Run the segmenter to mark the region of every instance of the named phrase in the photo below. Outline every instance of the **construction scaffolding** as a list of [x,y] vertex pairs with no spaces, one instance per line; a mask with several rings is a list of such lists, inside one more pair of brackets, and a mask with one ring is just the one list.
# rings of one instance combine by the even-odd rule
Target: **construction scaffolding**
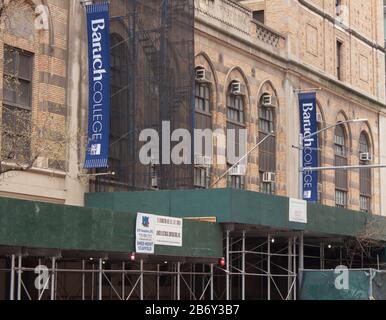
[[[111,122],[109,170],[116,174],[112,176],[99,176],[92,183],[92,190],[97,192],[104,191],[136,191],[156,189],[187,189],[193,187],[193,167],[189,165],[174,165],[163,158],[162,165],[160,157],[169,140],[171,150],[178,142],[170,142],[172,132],[176,129],[186,129],[191,133],[194,127],[193,119],[194,65],[194,7],[193,0],[114,0],[110,4],[111,26]],[[158,134],[161,141],[159,153],[151,155],[154,159],[150,165],[143,165],[139,159],[140,150],[146,142],[140,142],[139,135],[145,129],[154,129]],[[162,130],[166,126],[167,130]]]

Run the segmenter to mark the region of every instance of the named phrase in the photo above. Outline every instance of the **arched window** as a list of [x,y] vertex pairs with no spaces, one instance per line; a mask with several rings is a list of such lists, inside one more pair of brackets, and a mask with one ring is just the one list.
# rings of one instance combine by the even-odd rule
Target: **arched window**
[[[271,136],[264,141],[259,147],[259,165],[260,187],[260,191],[266,193],[273,194],[275,191],[275,186],[274,175],[276,171],[276,136]],[[261,97],[258,108],[259,120],[259,141],[263,140],[268,134],[275,134],[275,122],[274,107],[271,105],[267,105],[263,103],[267,96],[266,94]]]
[[[360,169],[360,210],[363,212],[371,212],[371,190],[372,192],[371,183],[372,177],[371,173],[371,169]],[[360,136],[359,143],[359,147],[360,165],[367,165],[371,158],[370,151],[370,145],[369,140],[365,132],[362,132]]]
[[[345,129],[344,125],[340,125],[335,128],[335,136],[334,140],[335,150],[335,166],[347,166],[348,162],[347,153],[347,141]],[[347,170],[335,170],[335,194],[336,206],[346,208],[348,203],[348,177]]]
[[[211,72],[201,67],[197,67],[196,70],[195,95],[195,129],[205,130],[206,129],[212,129],[212,118],[211,114],[212,108],[212,95],[211,89],[212,85],[211,80]],[[213,159],[209,159],[205,151],[206,147],[204,139],[202,142],[202,150],[196,151],[195,157],[194,180],[195,188],[208,188],[210,180],[210,165]]]
[[[235,135],[235,146],[236,156],[240,157],[244,155],[241,153],[240,144],[239,146],[240,129],[245,129],[245,89],[243,85],[238,81],[232,81],[228,88],[226,101],[227,113],[227,129],[234,129],[236,134]],[[241,189],[245,188],[245,175],[246,167],[237,172],[228,174],[228,187],[234,188]],[[240,164],[239,166],[244,166],[244,164]]]

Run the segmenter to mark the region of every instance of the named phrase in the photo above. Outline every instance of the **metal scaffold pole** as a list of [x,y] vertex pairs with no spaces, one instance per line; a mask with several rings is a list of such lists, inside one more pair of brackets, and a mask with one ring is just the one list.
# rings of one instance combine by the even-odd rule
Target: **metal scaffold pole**
[[141,301],[144,300],[144,264],[142,258],[140,261],[140,299]]
[[120,299],[124,300],[125,298],[125,276],[126,278],[125,269],[125,262],[122,262],[122,273],[121,278],[122,286],[122,290],[121,294],[122,298]]
[[228,230],[226,230],[226,300],[230,300],[230,260],[229,248],[230,242],[229,235],[230,237],[230,231]]
[[299,287],[301,286],[302,280],[302,273],[304,269],[304,235],[303,231],[301,231],[299,237],[299,272],[298,276],[299,282]]
[[289,292],[288,296],[288,300],[292,300],[293,297],[292,292],[293,283],[295,279],[293,277],[293,267],[292,258],[293,260],[292,253],[292,239],[290,236],[288,239],[288,292]]
[[16,255],[12,254],[11,259],[11,273],[10,290],[10,300],[13,301],[14,299],[14,295],[15,277],[15,256]]
[[160,299],[160,266],[161,265],[157,264],[157,278],[156,289],[157,301],[161,300]]
[[210,282],[211,280],[210,289],[210,300],[213,301],[214,299],[214,267],[213,263],[211,264],[210,265],[210,274],[211,272],[210,278],[211,276]]
[[54,257],[52,257],[52,262],[51,279],[51,300],[55,300],[55,290],[56,268],[56,258]]
[[245,277],[246,269],[245,271],[246,261],[246,251],[245,253],[246,247],[245,248],[246,242],[246,233],[247,232],[243,231],[242,236],[242,300],[245,300]]
[[268,235],[267,242],[267,256],[268,254],[267,261],[267,300],[271,300],[271,244],[271,237],[272,236]]
[[[296,237],[294,237],[293,240],[293,268],[295,275],[299,276],[298,275],[297,270],[296,258],[297,254],[296,245]],[[297,284],[298,282],[296,278],[295,281],[296,279],[294,286],[294,298],[296,301],[297,297]]]
[[177,301],[179,301],[181,299],[180,294],[180,282],[181,278],[179,277],[181,277],[180,270],[180,262],[178,262],[177,265]]
[[21,295],[22,277],[22,257],[20,254],[18,257],[18,275],[17,292],[17,300],[21,300]]
[[99,262],[99,270],[98,274],[99,278],[98,283],[99,284],[98,289],[98,300],[102,300],[103,299],[102,295],[103,283],[103,261],[100,257]]
[[82,299],[84,302],[85,298],[85,271],[84,273],[85,269],[85,260],[82,260]]

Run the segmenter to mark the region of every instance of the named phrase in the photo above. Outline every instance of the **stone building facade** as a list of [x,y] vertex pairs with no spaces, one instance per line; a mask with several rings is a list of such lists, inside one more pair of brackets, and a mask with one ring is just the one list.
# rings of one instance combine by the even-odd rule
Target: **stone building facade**
[[[253,148],[258,140],[273,131],[275,136],[250,155],[245,176],[226,177],[213,187],[229,186],[293,197],[298,197],[298,152],[292,147],[298,144],[299,122],[297,93],[301,90],[317,89],[318,110],[320,127],[355,118],[367,118],[369,123],[351,124],[327,131],[321,137],[321,166],[340,164],[356,165],[360,163],[359,153],[368,153],[372,156],[371,163],[386,163],[386,144],[381,138],[386,133],[385,88],[385,67],[383,17],[383,4],[381,0],[336,1],[332,0],[246,0],[242,1],[220,0],[195,0],[195,40],[196,68],[207,71],[209,75],[208,81],[197,83],[196,98],[209,104],[209,109],[196,110],[198,125],[222,130],[228,127],[244,128],[248,129],[248,149]],[[4,87],[4,49],[7,45],[33,55],[33,72],[31,102],[32,119],[40,119],[42,114],[48,115],[56,132],[66,143],[65,149],[50,161],[50,154],[42,154],[31,169],[26,172],[10,173],[0,184],[0,195],[82,205],[84,192],[88,190],[88,183],[82,174],[83,149],[87,110],[87,54],[84,6],[78,1],[43,0],[39,1],[16,0],[17,4],[27,11],[21,15],[20,10],[8,10],[9,21],[3,19],[0,34],[0,87]],[[357,210],[363,209],[378,214],[386,214],[386,172],[378,169],[367,173],[352,170],[346,173],[330,171],[321,172],[320,203],[332,206],[338,205]],[[210,169],[202,171],[197,167],[196,187],[209,187],[226,171],[227,166],[214,163]],[[48,8],[48,28],[35,28],[35,19],[40,17],[39,9]],[[232,84],[239,84],[242,94],[234,98],[231,93]],[[269,95],[274,108],[263,108],[263,101]],[[6,105],[2,89],[0,93],[0,105]],[[274,179],[266,176],[271,172],[275,174]],[[15,23],[22,20],[27,23]]]
[[[224,128],[227,124],[227,97],[230,83],[235,80],[240,81],[245,87],[245,125],[249,133],[249,150],[256,144],[255,138],[264,123],[260,119],[261,97],[265,94],[272,95],[277,104],[273,111],[274,128],[276,143],[276,176],[274,193],[286,196],[297,197],[298,172],[297,150],[292,147],[297,144],[299,129],[298,103],[297,94],[300,90],[317,89],[318,119],[321,128],[342,121],[361,118],[368,119],[368,123],[343,125],[339,131],[329,130],[320,136],[321,166],[356,165],[360,163],[359,155],[364,149],[373,155],[371,163],[382,163],[386,161],[384,144],[381,137],[384,132],[384,108],[385,92],[382,11],[382,1],[360,1],[350,2],[342,1],[338,8],[333,0],[317,1],[241,1],[237,3],[225,0],[196,1],[196,66],[202,66],[213,74],[210,86],[213,109],[212,118],[213,128]],[[357,210],[366,210],[379,214],[381,210],[381,194],[384,190],[381,180],[380,169],[369,172],[356,170],[345,172],[325,171],[320,174],[320,203],[332,206],[338,205]],[[247,189],[265,192],[267,188],[262,181],[261,166],[261,148],[250,156],[245,184]],[[227,168],[223,166],[213,168],[216,177]],[[344,143],[343,160],[337,152],[340,143]],[[217,185],[225,188],[227,181],[223,180]]]

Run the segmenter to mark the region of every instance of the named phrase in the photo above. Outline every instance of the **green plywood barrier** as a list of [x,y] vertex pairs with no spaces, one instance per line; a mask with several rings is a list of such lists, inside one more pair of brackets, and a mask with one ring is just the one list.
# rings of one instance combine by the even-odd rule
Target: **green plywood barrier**
[[386,272],[377,271],[372,269],[366,270],[348,270],[348,287],[340,289],[336,287],[335,282],[339,274],[335,274],[334,270],[325,270],[321,271],[317,270],[309,270],[303,271],[303,279],[300,294],[301,300],[374,300],[386,300]]
[[[94,209],[17,200],[4,198],[0,198],[0,246],[16,246],[38,248],[72,250],[84,250],[110,252],[135,252],[135,233],[136,213],[125,213],[104,209]],[[176,255],[184,257],[211,257],[216,258],[222,256],[222,230],[220,225],[203,222],[184,220],[183,231],[183,247],[155,246],[156,254],[169,255]]]
[[99,207],[122,211],[129,211],[134,212],[143,211],[151,213],[170,215],[178,217],[206,217],[211,216],[216,217],[219,223],[234,223],[264,226],[275,228],[294,230],[304,230],[309,233],[321,234],[335,236],[354,236],[363,235],[375,240],[381,240],[386,241],[386,218],[373,216],[368,214],[344,209],[313,204],[308,204],[308,221],[307,225],[289,222],[289,199],[285,197],[274,196],[250,191],[231,189],[211,189],[207,190],[152,191],[144,192],[114,193],[92,193],[86,195],[86,206],[91,207]]

